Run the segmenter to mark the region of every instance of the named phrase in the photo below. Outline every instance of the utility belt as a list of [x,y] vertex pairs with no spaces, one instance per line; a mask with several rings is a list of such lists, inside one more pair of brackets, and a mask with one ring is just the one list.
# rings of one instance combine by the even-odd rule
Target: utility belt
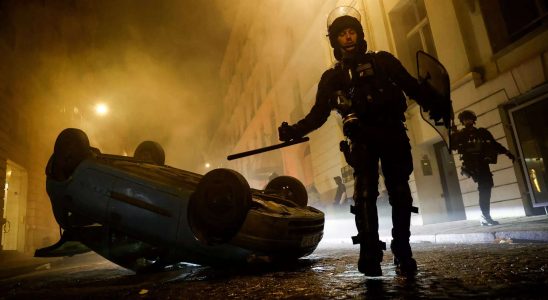
[[346,161],[350,166],[355,167],[353,164],[355,159],[352,154],[351,147],[351,143],[355,143],[359,144],[364,142],[368,143],[372,141],[380,141],[385,138],[393,140],[404,139],[402,138],[408,139],[405,131],[407,130],[404,123],[398,120],[386,118],[385,119],[377,118],[373,121],[365,122],[354,114],[349,114],[343,118],[343,131],[346,139],[340,142],[339,147],[344,156]]
[[349,113],[343,117],[343,134],[348,138],[352,140],[358,135],[369,128],[398,128],[405,129],[405,125],[401,119],[394,116],[378,115],[374,116],[361,116],[357,113]]

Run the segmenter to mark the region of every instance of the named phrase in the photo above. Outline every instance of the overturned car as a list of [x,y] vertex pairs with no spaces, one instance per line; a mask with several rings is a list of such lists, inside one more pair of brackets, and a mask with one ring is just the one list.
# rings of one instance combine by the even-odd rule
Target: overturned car
[[231,169],[215,169],[203,175],[167,166],[164,151],[158,143],[150,141],[142,142],[136,149],[133,157],[104,154],[91,146],[85,133],[79,129],[67,128],[60,133],[55,143],[54,151],[46,168],[47,181],[46,188],[51,201],[54,215],[62,229],[61,240],[52,246],[36,250],[35,257],[67,256],[92,251],[121,266],[136,271],[155,270],[180,262],[186,262],[213,266],[261,261],[291,260],[310,254],[315,250],[323,235],[324,213],[307,205],[308,200],[306,190],[302,183],[293,177],[281,176],[270,181],[264,190],[252,189],[242,175]]

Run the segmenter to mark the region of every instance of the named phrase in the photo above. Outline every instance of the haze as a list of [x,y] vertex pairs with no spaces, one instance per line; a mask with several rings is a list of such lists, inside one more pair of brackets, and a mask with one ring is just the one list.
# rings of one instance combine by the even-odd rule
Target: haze
[[[35,113],[27,118],[55,131],[44,138],[51,138],[52,148],[55,136],[67,123],[60,122],[60,118],[71,118],[72,126],[81,128],[89,135],[92,145],[107,153],[131,155],[139,142],[145,140],[156,140],[166,148],[166,164],[192,170],[203,160],[201,153],[210,133],[216,126],[220,110],[221,90],[218,71],[230,32],[229,23],[237,5],[237,1],[64,1],[56,2],[32,1],[3,1],[0,5],[0,52],[2,56],[0,67],[0,93],[17,96],[0,98],[16,98],[20,105],[30,106]],[[99,103],[107,104],[109,111],[105,116],[97,116],[92,109]],[[18,48],[17,53],[2,51],[2,47]]]

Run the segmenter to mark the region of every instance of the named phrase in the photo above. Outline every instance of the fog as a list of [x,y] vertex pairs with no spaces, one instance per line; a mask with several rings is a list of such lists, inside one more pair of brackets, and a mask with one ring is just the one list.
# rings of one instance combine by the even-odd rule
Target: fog
[[[107,153],[131,155],[139,142],[145,140],[156,140],[166,149],[166,164],[192,170],[201,164],[203,150],[213,129],[217,126],[221,108],[222,90],[219,80],[219,70],[230,32],[230,23],[236,10],[238,1],[141,1],[119,0],[85,1],[2,1],[0,5],[0,52],[2,59],[0,66],[0,94],[2,101],[14,101],[34,112],[25,117],[29,123],[54,130],[56,135],[63,127],[79,127],[87,133],[92,145]],[[92,109],[99,102],[109,105],[109,114],[101,118]]]

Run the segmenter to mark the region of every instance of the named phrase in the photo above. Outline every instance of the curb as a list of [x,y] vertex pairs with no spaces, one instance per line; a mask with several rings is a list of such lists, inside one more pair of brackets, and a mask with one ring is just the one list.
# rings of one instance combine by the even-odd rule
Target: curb
[[497,239],[509,239],[521,241],[548,242],[548,231],[503,231],[494,233]]
[[463,233],[439,234],[411,235],[410,239],[411,243],[419,243],[423,242],[438,243],[493,243],[499,240],[510,240],[522,242],[548,242],[548,231],[503,231],[499,232],[483,232]]

